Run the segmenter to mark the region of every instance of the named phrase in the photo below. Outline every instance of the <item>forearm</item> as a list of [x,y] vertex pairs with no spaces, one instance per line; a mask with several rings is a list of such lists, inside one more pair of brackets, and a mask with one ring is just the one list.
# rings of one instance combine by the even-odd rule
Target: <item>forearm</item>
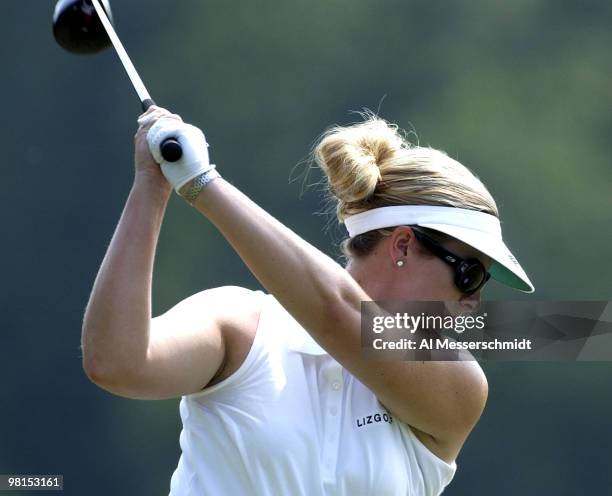
[[99,271],[85,313],[82,334],[84,368],[90,376],[103,377],[135,369],[145,361],[149,337],[149,327],[151,319],[151,299],[152,277],[155,250],[169,193],[145,176],[137,176],[128,198],[123,212]]

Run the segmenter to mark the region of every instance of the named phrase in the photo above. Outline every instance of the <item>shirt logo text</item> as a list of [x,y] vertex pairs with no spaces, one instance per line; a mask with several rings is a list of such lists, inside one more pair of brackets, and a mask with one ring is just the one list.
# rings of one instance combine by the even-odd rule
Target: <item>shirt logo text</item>
[[362,427],[366,425],[377,423],[384,422],[391,424],[394,418],[386,413],[381,414],[377,413],[373,415],[369,415],[356,419],[356,423],[358,428]]

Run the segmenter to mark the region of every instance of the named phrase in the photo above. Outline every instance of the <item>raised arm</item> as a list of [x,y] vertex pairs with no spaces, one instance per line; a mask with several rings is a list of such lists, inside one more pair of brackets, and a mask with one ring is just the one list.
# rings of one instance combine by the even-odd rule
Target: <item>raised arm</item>
[[145,361],[150,335],[152,274],[156,246],[171,188],[155,164],[145,158],[142,141],[143,129],[135,138],[137,144],[134,182],[118,224],[96,278],[85,313],[82,332],[83,363],[86,373],[96,382],[123,376],[127,378],[138,370]]
[[242,288],[230,287],[208,290],[187,299],[159,318],[152,319],[151,296],[153,266],[156,247],[164,214],[171,188],[151,156],[145,138],[149,126],[141,126],[135,138],[135,179],[123,212],[99,271],[85,313],[82,332],[83,366],[92,381],[112,393],[132,398],[149,399],[161,399],[196,392],[225,373],[228,343],[242,342],[254,333],[258,317],[258,303],[252,292]]

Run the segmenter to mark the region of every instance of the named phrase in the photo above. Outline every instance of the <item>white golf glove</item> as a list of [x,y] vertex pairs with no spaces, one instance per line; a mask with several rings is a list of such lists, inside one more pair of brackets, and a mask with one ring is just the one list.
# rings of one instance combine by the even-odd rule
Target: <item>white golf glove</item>
[[[155,160],[160,164],[163,174],[177,192],[191,180],[205,173],[213,171],[216,167],[209,163],[208,145],[204,135],[200,129],[177,119],[161,117],[147,132],[147,141],[151,152]],[[175,162],[166,162],[161,154],[160,145],[168,138],[174,138],[180,143],[183,153],[181,158]]]

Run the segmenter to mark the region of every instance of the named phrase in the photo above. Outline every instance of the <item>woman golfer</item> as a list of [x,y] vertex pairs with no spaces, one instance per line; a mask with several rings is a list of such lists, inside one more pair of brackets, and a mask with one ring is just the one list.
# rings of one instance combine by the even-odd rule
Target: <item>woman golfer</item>
[[[360,302],[367,300],[424,300],[453,301],[462,307],[473,308],[489,276],[522,291],[533,291],[531,283],[502,240],[496,203],[481,182],[461,164],[439,151],[407,144],[395,127],[372,115],[357,125],[331,128],[320,140],[314,155],[328,179],[330,192],[337,198],[337,218],[347,226],[349,237],[343,246],[349,261],[344,268],[287,228],[223,179],[210,163],[203,133],[161,108],[153,107],[139,119],[140,126],[135,137],[135,179],[124,210],[97,277],[85,315],[83,335],[84,366],[89,378],[108,391],[128,398],[161,399],[181,396],[180,410],[183,426],[179,441],[183,452],[171,481],[170,496],[294,496],[439,495],[455,474],[457,454],[483,411],[487,395],[487,379],[476,361],[371,361],[362,356],[360,333]],[[154,255],[164,212],[172,187],[218,228],[269,294],[237,287],[212,288],[187,298],[165,314],[151,318],[151,290]],[[177,163],[165,163],[159,152],[159,144],[169,136],[179,137],[184,155]],[[204,269],[216,263],[214,258],[201,259]]]

